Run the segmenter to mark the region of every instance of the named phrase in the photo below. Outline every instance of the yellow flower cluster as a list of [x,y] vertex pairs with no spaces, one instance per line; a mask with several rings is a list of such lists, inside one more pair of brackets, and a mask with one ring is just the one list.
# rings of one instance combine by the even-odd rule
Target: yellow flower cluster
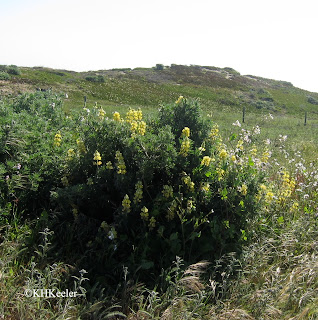
[[117,167],[117,173],[120,174],[126,174],[126,167],[122,153],[120,151],[116,151],[115,157],[117,161],[116,165]]
[[178,206],[176,201],[174,200],[173,200],[169,208],[168,209],[166,217],[168,221],[170,221],[174,219],[176,208],[177,210],[177,206]]
[[113,120],[119,122],[121,121],[120,114],[119,112],[114,112],[113,115]]
[[194,182],[191,181],[191,178],[187,175],[185,175],[185,176],[181,178],[182,182],[187,186],[189,191],[191,192],[195,191],[194,190],[195,185]]
[[183,96],[179,96],[179,98],[177,99],[175,103],[178,104],[185,98]]
[[126,115],[126,120],[127,122],[138,121],[142,120],[142,113],[141,109],[136,110],[134,109],[129,108],[129,110]]
[[132,109],[130,108],[126,115],[126,120],[131,126],[132,137],[135,137],[136,134],[144,135],[146,131],[146,125],[145,121],[142,121],[142,112],[139,108],[138,110]]
[[251,152],[251,156],[255,157],[257,154],[257,149],[255,145],[254,145],[250,152]]
[[173,190],[172,186],[166,185],[165,186],[164,184],[162,193],[164,197],[168,199],[169,198],[173,197]]
[[78,138],[76,141],[80,154],[84,154],[88,152],[87,151],[84,143],[82,139]]
[[274,198],[274,193],[272,191],[268,191],[265,195],[265,200],[267,203],[271,203]]
[[96,150],[94,154],[94,159],[93,157],[94,163],[94,164],[98,166],[102,164],[101,157],[100,153]]
[[144,206],[141,210],[140,215],[142,220],[147,221],[148,221],[149,217],[149,213],[147,208]]
[[208,156],[204,156],[201,162],[202,167],[203,165],[205,166],[209,166],[211,161],[212,161],[212,158]]
[[266,147],[261,157],[261,161],[264,163],[267,163],[271,155],[271,153]]
[[213,140],[217,139],[217,138],[219,135],[219,127],[216,123],[211,130],[210,134],[210,138]]
[[282,185],[280,189],[280,195],[278,199],[279,204],[280,203],[282,203],[286,200],[284,199],[291,197],[293,191],[294,191],[296,183],[294,179],[289,176],[291,175],[287,172],[289,171],[284,170],[282,174]]
[[225,172],[224,170],[220,168],[216,168],[216,170],[218,177],[218,181],[221,181],[223,179]]
[[131,202],[128,195],[126,194],[124,197],[123,202],[122,200],[123,212],[128,212],[126,213],[130,212]]
[[184,158],[185,157],[187,156],[191,146],[190,141],[191,140],[187,137],[183,138],[183,140],[181,144],[180,151],[180,156],[181,154]]
[[110,161],[109,160],[106,164],[106,169],[112,170],[113,168],[112,162]]
[[55,134],[54,141],[54,146],[59,147],[61,144],[62,137],[60,131],[57,131],[59,132]]
[[263,196],[265,200],[266,203],[269,204],[272,202],[275,196],[271,189],[268,189],[266,185],[262,184],[260,184],[259,189],[260,189],[258,194],[257,196],[257,200],[260,200],[262,197]]
[[75,156],[76,155],[74,149],[72,148],[68,150],[67,153],[67,160],[69,160],[69,161],[73,159]]
[[244,146],[243,145],[244,141],[243,140],[239,140],[236,146],[236,150],[239,151],[243,151],[244,150]]
[[225,160],[227,158],[228,154],[226,150],[225,149],[221,149],[219,153],[219,156],[221,160]]
[[134,203],[136,204],[140,202],[141,202],[143,195],[143,185],[141,181],[138,181],[135,186],[136,190],[134,196]]
[[153,217],[151,217],[149,223],[149,229],[151,230],[155,227],[156,223],[156,219]]
[[184,129],[182,131],[181,137],[189,137],[190,135],[190,129],[188,127],[184,127]]
[[242,184],[242,186],[238,187],[238,191],[244,196],[248,195],[247,194],[247,192],[248,188],[246,184]]
[[100,107],[98,114],[98,118],[102,121],[104,118],[106,114],[106,112],[101,108]]
[[296,200],[291,207],[291,211],[293,212],[297,211],[299,207],[299,204]]
[[208,192],[210,189],[210,184],[207,182],[201,182],[200,190],[204,192]]

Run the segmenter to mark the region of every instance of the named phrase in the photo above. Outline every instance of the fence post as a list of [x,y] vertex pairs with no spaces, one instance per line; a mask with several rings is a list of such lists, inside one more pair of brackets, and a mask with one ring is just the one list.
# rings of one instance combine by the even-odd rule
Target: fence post
[[245,106],[243,106],[243,115],[242,122],[245,123]]
[[87,98],[88,97],[84,96],[84,108],[86,108],[86,104]]
[[305,115],[304,126],[306,126],[307,122],[307,111],[305,111]]

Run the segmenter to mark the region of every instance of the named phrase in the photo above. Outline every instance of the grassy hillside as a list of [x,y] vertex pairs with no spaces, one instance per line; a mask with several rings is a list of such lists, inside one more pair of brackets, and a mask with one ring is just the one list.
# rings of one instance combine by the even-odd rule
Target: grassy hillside
[[306,111],[310,112],[313,118],[317,116],[317,105],[313,104],[318,101],[318,94],[309,92],[296,88],[290,82],[271,80],[249,75],[240,75],[235,69],[197,66],[172,65],[161,70],[153,68],[119,69],[84,72],[76,72],[38,67],[32,68],[20,68],[21,73],[17,75],[12,75],[10,80],[0,80],[0,91],[1,95],[15,94],[23,92],[31,92],[35,90],[52,88],[53,91],[66,93],[69,97],[65,101],[65,108],[70,109],[82,107],[85,95],[89,104],[98,103],[105,108],[112,107],[122,108],[126,106],[139,107],[157,107],[163,103],[168,103],[175,100],[181,95],[191,98],[199,99],[205,111],[218,110],[228,106],[234,111],[246,106],[250,112],[273,112],[293,114],[298,114]]

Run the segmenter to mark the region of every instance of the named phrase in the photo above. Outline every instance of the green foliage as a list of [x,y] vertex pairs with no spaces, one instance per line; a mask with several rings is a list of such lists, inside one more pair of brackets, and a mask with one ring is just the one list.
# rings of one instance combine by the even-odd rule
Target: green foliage
[[311,96],[308,96],[307,100],[310,104],[317,105],[318,105],[318,100]]
[[156,70],[160,70],[158,71],[163,70],[164,70],[164,65],[162,64],[156,64],[155,69]]
[[0,71],[0,80],[10,80],[11,77],[10,76],[7,72]]
[[6,71],[8,74],[15,75],[20,75],[21,73],[20,69],[15,65],[10,65],[6,67]]
[[97,75],[99,76],[89,76],[85,77],[85,80],[92,82],[101,83],[105,82],[105,80],[103,76],[101,75]]
[[[118,112],[108,118],[102,108],[97,106],[90,110],[85,109],[65,117],[62,111],[60,98],[49,92],[18,96],[9,107],[1,110],[8,115],[2,119],[1,134],[3,145],[0,156],[3,164],[3,176],[7,177],[2,184],[3,203],[18,201],[20,210],[29,215],[37,216],[44,211],[63,212],[63,219],[73,221],[75,230],[86,243],[90,242],[100,259],[109,261],[105,271],[114,276],[120,275],[120,265],[124,264],[146,282],[150,280],[143,270],[148,270],[149,274],[158,275],[162,269],[170,265],[177,254],[188,264],[203,259],[213,260],[219,256],[220,252],[239,251],[242,232],[246,227],[246,221],[260,208],[260,202],[255,197],[258,191],[258,185],[264,179],[262,174],[256,174],[254,162],[250,160],[246,166],[237,166],[229,157],[229,150],[222,144],[216,126],[203,118],[198,103],[180,97],[175,104],[162,107],[158,118],[146,123],[142,118],[141,110],[130,109],[123,120]],[[86,227],[79,228],[78,221],[86,221]],[[88,264],[85,268],[94,270],[97,266]],[[96,218],[99,224],[88,227]],[[248,196],[242,190],[249,190]],[[237,137],[232,135],[231,141]]]

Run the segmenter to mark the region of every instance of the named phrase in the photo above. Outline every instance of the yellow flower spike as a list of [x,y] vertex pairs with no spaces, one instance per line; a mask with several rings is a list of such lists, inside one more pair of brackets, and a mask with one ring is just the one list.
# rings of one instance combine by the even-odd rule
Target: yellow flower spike
[[120,122],[121,120],[120,113],[118,112],[114,112],[113,115],[113,120],[117,122]]
[[117,161],[116,165],[117,167],[117,173],[120,174],[126,174],[126,167],[122,153],[120,151],[116,151],[115,157]]
[[201,185],[200,190],[204,192],[208,192],[210,189],[210,184],[207,182],[201,182]]
[[149,223],[149,229],[151,230],[155,228],[156,223],[156,219],[153,217],[151,217]]
[[179,96],[179,98],[177,99],[175,103],[178,104],[185,98],[183,96]]
[[274,193],[270,191],[268,191],[265,196],[265,201],[269,203],[273,201],[272,200],[274,199]]
[[134,196],[134,203],[136,204],[140,202],[141,202],[143,195],[143,185],[141,181],[138,181],[135,186],[136,190]]
[[144,135],[146,131],[146,123],[144,121],[140,121],[138,127],[138,132],[140,135]]
[[139,108],[136,112],[136,118],[138,119],[135,119],[141,121],[143,116],[142,114],[142,110]]
[[190,129],[188,127],[184,127],[184,129],[182,131],[181,137],[189,137],[190,135]]
[[248,189],[246,185],[247,184],[242,184],[242,186],[240,187],[238,187],[238,191],[244,196],[248,195],[247,194],[247,191]]
[[72,160],[75,156],[76,155],[74,149],[72,148],[68,150],[67,153],[67,160]]
[[184,157],[186,157],[187,156],[191,146],[190,141],[191,140],[187,137],[185,137],[182,142],[181,144],[180,151],[179,153]]
[[219,152],[220,159],[224,160],[227,158],[227,154],[228,155],[226,150],[225,149],[221,149],[220,154]]
[[144,206],[141,210],[140,215],[142,220],[147,221],[148,221],[149,217],[148,209]]
[[209,166],[212,159],[208,156],[204,156],[201,162],[201,165],[204,166]]
[[173,197],[173,190],[172,186],[166,185],[165,186],[164,184],[162,193],[164,197],[168,199],[169,198]]
[[216,123],[211,130],[210,135],[210,137],[213,141],[214,140],[218,137],[219,133],[219,127]]
[[101,157],[100,153],[96,150],[94,154],[94,159],[93,157],[94,163],[94,164],[98,166],[102,164]]
[[101,108],[100,107],[98,114],[99,119],[102,120],[103,120],[106,114],[106,112]]
[[251,148],[251,156],[254,156],[254,158],[257,154],[257,150],[256,146],[253,146],[252,150]]
[[54,146],[59,147],[61,144],[62,137],[60,131],[57,131],[59,132],[55,134],[54,139]]
[[130,212],[131,202],[128,195],[126,194],[124,197],[123,202],[122,200],[123,212],[128,212],[126,213]]
[[111,161],[108,161],[106,164],[106,169],[112,170],[113,169],[114,169]]

